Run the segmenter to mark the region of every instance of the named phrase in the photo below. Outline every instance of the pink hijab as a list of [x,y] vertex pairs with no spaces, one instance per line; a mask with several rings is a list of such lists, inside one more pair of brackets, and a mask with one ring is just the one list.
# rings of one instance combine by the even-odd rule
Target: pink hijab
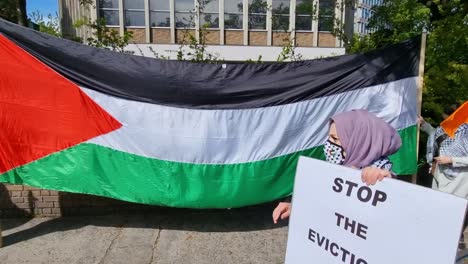
[[381,119],[365,110],[353,110],[335,115],[330,119],[336,123],[337,135],[341,142],[343,148],[346,153],[346,157],[343,166],[353,166],[358,168],[362,168],[370,165],[375,161],[383,157],[389,156],[397,151],[401,145],[401,138],[395,129]]

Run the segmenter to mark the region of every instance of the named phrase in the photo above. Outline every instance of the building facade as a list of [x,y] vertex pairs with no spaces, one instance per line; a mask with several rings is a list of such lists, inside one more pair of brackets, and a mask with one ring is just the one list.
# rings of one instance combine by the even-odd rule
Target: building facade
[[356,4],[356,6],[354,14],[354,33],[356,33],[362,36],[366,35],[372,32],[373,30],[367,26],[370,18],[373,14],[375,12],[371,9],[375,6],[379,6],[383,4],[383,0],[359,0]]
[[[310,58],[344,54],[343,42],[332,34],[336,20],[345,21],[345,0],[93,0],[91,5],[86,6],[80,5],[78,0],[59,0],[59,11],[63,33],[85,39],[90,35],[90,30],[85,28],[75,29],[72,25],[79,19],[85,17],[92,19],[104,18],[107,26],[119,31],[122,36],[126,30],[133,33],[130,48],[141,50],[146,53],[148,44],[163,55],[171,55],[167,48],[187,42],[190,35],[194,36],[199,41],[201,37],[209,49],[217,50],[222,53],[226,51],[246,52],[246,47],[262,47],[262,51],[266,56],[270,53],[289,43],[301,49],[305,58]],[[349,12],[354,10],[350,7]]]

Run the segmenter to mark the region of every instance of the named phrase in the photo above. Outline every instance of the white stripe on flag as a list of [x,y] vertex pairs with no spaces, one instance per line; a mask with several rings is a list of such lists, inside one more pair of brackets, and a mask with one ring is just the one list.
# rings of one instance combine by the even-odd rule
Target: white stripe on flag
[[284,155],[318,146],[325,142],[327,134],[329,118],[333,114],[355,109],[367,109],[388,122],[397,129],[402,129],[416,124],[417,115],[416,108],[416,76],[384,84],[302,102],[278,106],[252,109],[218,110],[201,110],[169,107],[117,98],[88,89],[83,89],[89,96],[123,124],[121,129],[92,139],[87,142],[142,156],[177,162],[209,164],[231,164],[257,161]]

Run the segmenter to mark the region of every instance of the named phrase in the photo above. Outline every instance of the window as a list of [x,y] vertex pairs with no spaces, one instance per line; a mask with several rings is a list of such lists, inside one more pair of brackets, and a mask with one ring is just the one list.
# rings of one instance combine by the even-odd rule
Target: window
[[194,0],[175,0],[175,21],[176,19],[175,26],[178,28],[194,28],[195,26],[195,15]]
[[290,5],[290,1],[288,0],[272,0],[272,29],[275,30],[288,31],[289,29],[289,21]]
[[144,27],[145,25],[145,13],[144,0],[124,0],[125,27],[126,26],[131,26]]
[[321,31],[332,31],[334,27],[334,18],[335,4],[335,0],[323,0],[319,1],[319,21],[318,30]]
[[249,26],[249,29],[256,29],[265,30],[266,28],[266,14],[268,6],[266,0],[249,0],[248,10],[249,14],[248,22]]
[[150,23],[151,27],[169,27],[171,26],[170,15],[170,9],[169,0],[150,0]]
[[314,13],[313,6],[313,0],[297,0],[296,3],[296,30],[301,30],[310,31],[312,28],[312,14]]
[[[200,8],[199,6],[200,14],[200,27],[209,28],[219,28],[219,0],[211,0],[209,1],[200,1]],[[203,2],[205,4],[202,6]]]
[[224,13],[225,11],[225,28],[228,29],[242,29],[243,27],[243,1],[241,0],[229,0],[224,2],[225,8]]
[[100,0],[99,3],[99,17],[105,19],[106,25],[117,26],[120,24],[119,17],[119,11],[118,13],[119,7],[118,0]]

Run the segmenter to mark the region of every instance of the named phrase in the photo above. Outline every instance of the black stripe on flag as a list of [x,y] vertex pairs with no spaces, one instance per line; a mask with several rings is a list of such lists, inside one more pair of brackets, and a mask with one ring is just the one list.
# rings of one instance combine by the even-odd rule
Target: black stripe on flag
[[37,58],[78,85],[121,98],[169,106],[202,109],[240,109],[273,106],[298,102],[381,84],[418,75],[420,40],[415,38],[372,52],[296,62],[251,64],[227,63],[225,68],[220,64],[207,64],[162,60],[113,52],[84,45],[31,30],[0,19],[0,32]]

